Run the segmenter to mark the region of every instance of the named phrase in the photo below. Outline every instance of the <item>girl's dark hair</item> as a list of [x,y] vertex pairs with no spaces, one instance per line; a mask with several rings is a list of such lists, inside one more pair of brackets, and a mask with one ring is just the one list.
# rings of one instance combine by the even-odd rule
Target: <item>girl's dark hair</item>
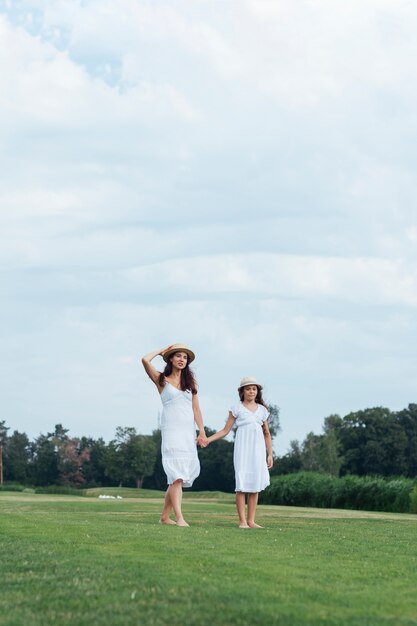
[[[262,392],[261,388],[257,385],[257,394],[255,400],[255,402],[262,405],[268,410],[270,410],[268,406],[265,402],[262,396]],[[240,400],[242,402],[243,402],[244,396],[244,387],[242,387],[238,389]]]
[[[190,391],[193,395],[197,394],[197,383],[195,379],[194,375],[188,364],[188,354],[187,356],[187,364],[181,372],[181,377],[180,382],[182,391]],[[165,377],[171,375],[173,368],[171,359],[169,359],[164,371],[160,373],[159,380],[159,385],[164,388],[165,385]]]

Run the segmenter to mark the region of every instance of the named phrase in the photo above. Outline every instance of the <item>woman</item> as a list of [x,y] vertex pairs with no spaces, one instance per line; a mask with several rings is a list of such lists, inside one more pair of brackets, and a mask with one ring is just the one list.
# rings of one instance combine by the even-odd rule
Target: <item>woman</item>
[[[161,448],[164,471],[167,475],[168,487],[160,520],[161,524],[175,524],[179,526],[189,526],[183,517],[181,506],[183,487],[191,487],[200,472],[200,466],[196,447],[195,422],[199,430],[198,443],[203,446],[207,441],[197,395],[197,384],[189,365],[196,357],[191,350],[182,344],[174,344],[163,350],[152,352],[141,359],[147,373],[156,386],[160,394],[163,406],[161,425],[162,444]],[[162,373],[156,370],[151,362],[158,355],[162,356],[167,365]],[[175,516],[175,522],[169,517],[173,508]]]
[[[255,516],[259,492],[267,487],[270,483],[269,472],[273,465],[272,442],[267,421],[269,412],[262,397],[262,387],[253,377],[247,376],[242,379],[238,388],[240,402],[231,407],[227,421],[223,429],[209,437],[203,447],[227,435],[234,425],[237,428],[234,447],[234,464],[236,483],[236,503],[240,528],[261,528],[255,521]],[[245,493],[248,493],[248,511],[246,517],[245,504]]]

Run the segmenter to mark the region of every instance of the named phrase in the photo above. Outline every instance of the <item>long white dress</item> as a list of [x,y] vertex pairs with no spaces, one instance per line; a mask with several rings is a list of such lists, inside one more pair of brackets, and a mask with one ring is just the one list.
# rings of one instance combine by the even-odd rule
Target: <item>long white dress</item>
[[229,408],[235,419],[235,425],[237,428],[234,446],[234,463],[236,483],[235,491],[241,491],[247,493],[255,493],[263,490],[270,484],[270,480],[266,457],[266,449],[262,426],[263,422],[267,420],[269,413],[263,405],[258,404],[255,412],[250,411],[241,402]]
[[182,479],[184,487],[191,487],[200,472],[200,464],[197,453],[196,440],[196,432],[192,402],[192,393],[188,391],[183,391],[166,382],[161,394],[163,409],[161,423],[162,447],[161,445],[163,467],[166,474],[169,486],[178,479]]

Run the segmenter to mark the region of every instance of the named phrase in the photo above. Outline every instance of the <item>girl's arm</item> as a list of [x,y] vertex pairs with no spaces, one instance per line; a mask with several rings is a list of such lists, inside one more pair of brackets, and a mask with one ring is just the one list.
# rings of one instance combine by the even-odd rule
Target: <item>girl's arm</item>
[[235,421],[235,418],[231,412],[229,412],[229,415],[227,421],[225,425],[222,429],[218,431],[207,439],[207,444],[222,438],[226,436],[229,433],[233,426]]
[[199,433],[197,440],[198,445],[205,447],[207,444],[207,439],[204,428],[203,419],[200,408],[197,394],[193,394],[192,399],[192,406],[194,415],[194,419],[197,425]]
[[143,356],[141,360],[144,368],[148,375],[158,388],[159,390],[159,378],[160,374],[151,363],[151,362],[156,356],[163,355],[167,348],[155,351]]
[[266,420],[265,422],[264,420],[262,427],[265,440],[265,442],[267,453],[267,463],[268,469],[272,469],[273,464],[272,439],[270,434],[269,427]]

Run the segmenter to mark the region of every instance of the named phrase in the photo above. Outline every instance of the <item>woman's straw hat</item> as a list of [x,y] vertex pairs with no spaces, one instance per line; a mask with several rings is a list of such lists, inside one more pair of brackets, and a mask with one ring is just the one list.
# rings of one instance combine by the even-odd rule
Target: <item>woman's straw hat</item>
[[256,385],[261,391],[263,386],[259,384],[254,377],[250,376],[246,376],[241,379],[238,389],[240,389],[243,387],[250,385]]
[[192,362],[195,358],[195,355],[192,350],[191,350],[183,344],[179,343],[170,346],[162,355],[164,361],[168,363],[169,357],[178,352],[183,352],[187,353],[188,357],[188,364]]

